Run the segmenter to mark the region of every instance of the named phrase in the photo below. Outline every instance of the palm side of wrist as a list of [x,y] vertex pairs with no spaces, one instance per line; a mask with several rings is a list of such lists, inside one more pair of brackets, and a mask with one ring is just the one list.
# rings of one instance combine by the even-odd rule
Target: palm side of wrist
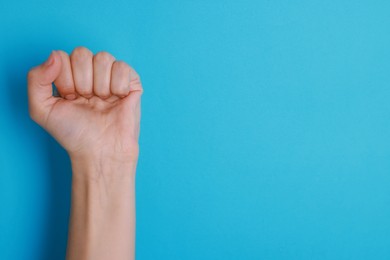
[[121,179],[134,178],[136,170],[137,163],[137,159],[126,154],[117,154],[113,155],[99,154],[89,153],[91,154],[77,153],[72,153],[74,154],[69,154],[72,166],[73,178],[88,178],[91,180],[99,180],[99,178],[114,179]]

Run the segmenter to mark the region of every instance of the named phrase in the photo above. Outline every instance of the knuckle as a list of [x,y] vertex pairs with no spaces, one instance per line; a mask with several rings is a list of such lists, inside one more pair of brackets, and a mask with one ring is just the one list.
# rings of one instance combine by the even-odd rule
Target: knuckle
[[131,69],[131,74],[130,79],[131,77],[130,83],[132,87],[131,88],[136,91],[139,91],[141,95],[143,92],[143,87],[141,81],[140,75],[132,68]]
[[55,51],[59,54],[60,54],[60,56],[64,57],[68,57],[69,56],[68,53],[64,52],[66,51],[60,50]]
[[93,53],[88,49],[84,47],[76,47],[72,52],[71,56],[72,58],[81,59],[91,58],[93,55]]
[[94,57],[94,61],[98,63],[112,63],[115,59],[110,53],[106,52],[102,51],[104,52],[101,52],[97,53]]
[[132,68],[131,67],[130,78],[131,76],[131,81],[135,83],[136,84],[141,84],[141,78],[139,74]]
[[114,64],[115,68],[114,68],[117,72],[118,73],[122,76],[128,75],[130,72],[130,67],[126,62],[122,61],[116,61]]
[[130,70],[131,68],[131,79],[134,80],[141,82],[139,81],[141,81],[141,77],[140,76],[135,69],[131,67]]
[[28,70],[27,77],[28,82],[32,80],[33,78],[33,72],[31,69],[29,72]]
[[28,82],[30,82],[34,80],[36,76],[35,77],[36,71],[36,69],[34,68],[30,70],[27,74],[27,78]]

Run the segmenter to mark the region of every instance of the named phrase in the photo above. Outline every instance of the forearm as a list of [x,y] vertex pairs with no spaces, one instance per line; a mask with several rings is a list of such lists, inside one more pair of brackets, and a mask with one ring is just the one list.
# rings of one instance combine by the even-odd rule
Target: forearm
[[67,254],[67,260],[82,260],[91,259],[95,260],[104,259],[116,260],[123,259],[134,259],[135,209],[135,176],[136,164],[96,159],[92,159],[72,158],[72,169],[73,173],[72,182],[72,189],[71,212],[69,228],[69,236]]

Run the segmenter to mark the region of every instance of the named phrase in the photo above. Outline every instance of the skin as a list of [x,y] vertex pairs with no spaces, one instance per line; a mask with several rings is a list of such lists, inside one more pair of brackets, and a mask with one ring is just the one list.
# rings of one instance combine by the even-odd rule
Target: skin
[[[137,73],[126,62],[118,61],[108,52],[100,52],[95,55],[85,47],[78,47],[69,55],[63,51],[53,51],[45,63],[31,69],[28,74],[28,88],[29,110],[31,118],[53,136],[69,154],[72,166],[72,189],[71,210],[67,256],[67,260],[134,259],[135,229],[135,208],[134,189],[136,168],[139,151],[138,143],[140,119],[140,105],[142,90],[141,82]],[[54,83],[60,95],[56,97],[52,95],[52,83]]]

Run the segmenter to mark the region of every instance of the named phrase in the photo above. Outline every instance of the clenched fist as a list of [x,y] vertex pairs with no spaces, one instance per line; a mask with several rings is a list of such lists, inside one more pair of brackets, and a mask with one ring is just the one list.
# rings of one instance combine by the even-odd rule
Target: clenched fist
[[[85,47],[78,47],[69,55],[63,51],[53,51],[45,63],[30,70],[28,74],[28,87],[29,109],[31,117],[35,121],[51,134],[67,151],[71,158],[88,158],[118,161],[129,161],[136,162],[138,157],[138,142],[140,118],[140,100],[142,92],[142,88],[139,76],[129,65],[122,61],[118,61],[110,54],[106,52],[100,52],[95,55]],[[60,96],[52,96],[52,82],[56,87]]]

